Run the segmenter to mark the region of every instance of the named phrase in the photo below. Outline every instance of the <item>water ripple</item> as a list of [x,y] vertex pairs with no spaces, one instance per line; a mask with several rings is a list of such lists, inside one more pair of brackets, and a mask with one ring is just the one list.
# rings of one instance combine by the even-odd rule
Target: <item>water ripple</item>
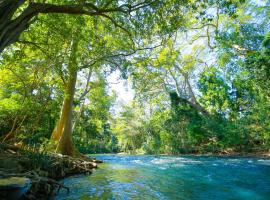
[[93,199],[118,199],[122,200],[137,199],[165,199],[202,200],[206,199],[210,200],[249,199],[255,199],[260,200],[269,199],[270,193],[270,160],[266,159],[209,157],[189,156],[175,157],[177,156],[142,156],[108,155],[101,155],[96,157],[105,161],[105,163],[100,165],[100,169],[96,170],[91,176],[79,176],[67,178],[64,183],[71,188],[71,192],[67,194],[63,191],[57,196],[56,200],[62,200],[66,199],[71,200],[80,199],[84,200]]

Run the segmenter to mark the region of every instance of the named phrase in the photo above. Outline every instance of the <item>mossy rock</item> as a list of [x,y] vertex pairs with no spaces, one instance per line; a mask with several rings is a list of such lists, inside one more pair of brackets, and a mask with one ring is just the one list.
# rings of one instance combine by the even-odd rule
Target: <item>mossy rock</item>
[[10,177],[8,178],[4,178],[0,179],[0,199],[5,199],[14,200],[18,199],[24,194],[28,191],[31,185],[31,181],[29,178],[21,177]]

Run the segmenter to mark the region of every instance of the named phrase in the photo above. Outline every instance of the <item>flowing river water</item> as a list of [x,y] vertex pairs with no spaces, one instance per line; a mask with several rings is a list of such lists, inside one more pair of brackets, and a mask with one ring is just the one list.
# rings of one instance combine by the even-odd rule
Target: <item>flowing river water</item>
[[72,190],[67,195],[65,190],[61,191],[56,198],[58,200],[68,200],[109,199],[135,199],[139,200],[150,199],[155,199],[204,200],[270,200],[270,159],[252,158],[222,157],[190,156],[148,156],[140,155],[136,156],[126,155],[96,155],[97,158],[106,162],[99,165],[99,169],[95,170],[90,176],[74,176],[66,179],[62,182]]

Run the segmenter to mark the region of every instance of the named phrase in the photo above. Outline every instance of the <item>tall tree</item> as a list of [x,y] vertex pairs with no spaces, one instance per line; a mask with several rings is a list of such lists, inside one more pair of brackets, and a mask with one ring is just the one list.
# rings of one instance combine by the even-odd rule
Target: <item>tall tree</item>
[[72,40],[71,49],[69,57],[69,60],[67,68],[68,74],[67,81],[64,86],[64,99],[61,111],[60,118],[52,134],[52,139],[58,142],[57,143],[56,151],[62,153],[62,154],[71,155],[73,156],[75,152],[72,140],[72,136],[73,116],[72,118],[73,112],[73,103],[74,99],[76,82],[77,78],[78,64],[77,56],[78,52],[79,38],[77,38],[73,36]]

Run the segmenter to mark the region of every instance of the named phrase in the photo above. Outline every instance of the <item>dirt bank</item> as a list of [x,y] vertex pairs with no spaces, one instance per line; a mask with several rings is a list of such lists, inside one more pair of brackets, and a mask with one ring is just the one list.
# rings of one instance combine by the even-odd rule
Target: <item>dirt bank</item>
[[25,177],[31,179],[31,186],[27,193],[23,197],[22,199],[49,199],[53,197],[59,190],[63,189],[69,192],[69,188],[66,187],[57,181],[71,175],[78,174],[91,174],[93,169],[97,168],[97,163],[102,162],[94,159],[96,158],[91,158],[84,156],[76,157],[76,158],[43,152],[39,152],[33,149],[27,148],[20,148],[5,144],[1,143],[0,146],[0,178],[15,177]]

